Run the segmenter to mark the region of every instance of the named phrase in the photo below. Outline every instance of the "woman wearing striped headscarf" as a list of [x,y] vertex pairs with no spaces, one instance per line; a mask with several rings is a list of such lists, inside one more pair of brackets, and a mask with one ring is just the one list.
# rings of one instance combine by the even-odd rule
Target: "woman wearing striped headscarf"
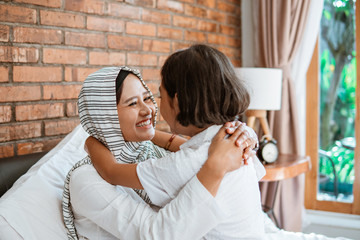
[[[66,179],[63,197],[63,208],[64,222],[68,232],[69,239],[77,239],[81,238],[98,239],[175,239],[179,236],[185,236],[185,240],[199,238],[219,223],[223,216],[211,194],[217,190],[223,176],[216,174],[220,169],[225,172],[233,170],[239,167],[241,163],[240,158],[241,154],[233,142],[229,149],[236,153],[225,162],[221,162],[217,159],[208,159],[209,166],[219,166],[215,169],[208,167],[200,170],[198,176],[193,178],[178,195],[177,198],[158,212],[144,202],[150,203],[150,199],[143,190],[135,190],[113,186],[105,182],[98,174],[92,165],[89,156],[78,162],[70,171]],[[81,124],[90,135],[97,139],[110,150],[109,154],[118,162],[127,163],[130,168],[127,173],[130,178],[137,167],[131,163],[138,163],[147,159],[163,157],[167,152],[149,141],[154,135],[154,129],[157,110],[154,98],[138,71],[125,67],[118,68],[112,67],[102,69],[90,75],[85,81],[79,96],[79,113]],[[181,231],[180,225],[192,227],[185,232]]]
[[[87,141],[90,155],[96,169],[105,180],[112,184],[139,189],[145,189],[152,203],[161,207],[165,206],[178,197],[183,189],[196,175],[201,178],[201,171],[210,159],[217,158],[225,161],[233,156],[234,152],[228,151],[227,138],[219,137],[225,131],[220,129],[227,122],[233,120],[246,110],[250,101],[248,92],[241,80],[237,77],[230,61],[223,53],[211,47],[204,45],[195,45],[187,49],[176,52],[166,60],[161,71],[162,81],[160,87],[161,103],[160,108],[163,118],[169,125],[173,133],[191,136],[189,140],[181,146],[179,151],[160,158],[153,157],[146,161],[130,165],[117,164],[107,150],[95,140],[91,138]],[[210,231],[192,238],[186,238],[192,224],[179,224],[175,230],[182,239],[235,239],[264,239],[263,219],[258,182],[265,174],[264,168],[255,155],[248,165],[226,175],[219,188],[212,192],[226,218],[222,220]],[[240,152],[252,145],[251,138],[241,138],[236,141]],[[229,138],[231,143],[233,138],[247,135],[241,133],[246,129],[242,124]],[[203,216],[202,221],[196,225],[207,226],[205,222],[206,216]],[[220,171],[224,170],[219,166]],[[170,137],[169,142],[172,145]]]

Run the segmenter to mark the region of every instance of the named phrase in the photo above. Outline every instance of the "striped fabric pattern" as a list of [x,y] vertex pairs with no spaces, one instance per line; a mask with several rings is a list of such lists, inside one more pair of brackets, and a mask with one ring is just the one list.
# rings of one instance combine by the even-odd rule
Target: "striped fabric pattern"
[[[144,81],[139,71],[125,66],[120,67],[109,67],[101,69],[87,77],[80,92],[78,102],[80,122],[82,126],[89,134],[103,143],[114,155],[118,162],[125,163],[138,163],[151,158],[159,158],[165,156],[166,152],[165,150],[154,145],[151,141],[135,142],[126,142],[123,137],[118,118],[116,99],[115,80],[120,70],[130,71],[137,76],[146,90],[150,92],[152,100],[156,107],[155,120],[157,113],[157,106],[154,98]],[[69,185],[72,172],[76,169],[84,165],[93,164],[88,156],[76,163],[66,176],[63,195],[63,218],[67,231],[68,239],[74,240],[79,239],[76,230],[74,223],[74,215],[71,206],[71,199]],[[144,190],[134,190],[145,202],[150,203],[150,199]]]

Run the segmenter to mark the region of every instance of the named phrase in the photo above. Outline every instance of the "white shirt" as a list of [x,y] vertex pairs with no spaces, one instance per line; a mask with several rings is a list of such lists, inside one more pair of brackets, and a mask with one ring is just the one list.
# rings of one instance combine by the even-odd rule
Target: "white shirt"
[[[265,174],[265,170],[257,158],[235,171],[226,174],[220,186],[215,199],[226,215],[226,219],[223,221],[205,236],[206,239],[260,239],[264,238],[264,226],[258,182]],[[160,159],[152,159],[138,164],[137,171],[139,179],[154,205],[163,206],[176,197],[183,188],[185,184],[189,182],[200,169],[208,157],[208,150],[212,139],[219,130],[221,126],[212,126],[193,137],[181,146],[179,151]]]
[[199,181],[196,176],[192,178],[180,192],[176,198],[158,212],[145,203],[132,189],[115,186],[108,183],[101,178],[92,165],[84,165],[75,170],[71,175],[70,188],[71,203],[75,217],[75,224],[78,235],[90,239],[112,239],[135,240],[139,239],[174,240],[178,239],[183,240],[199,239],[217,225],[223,219],[224,215],[218,206],[214,198]]

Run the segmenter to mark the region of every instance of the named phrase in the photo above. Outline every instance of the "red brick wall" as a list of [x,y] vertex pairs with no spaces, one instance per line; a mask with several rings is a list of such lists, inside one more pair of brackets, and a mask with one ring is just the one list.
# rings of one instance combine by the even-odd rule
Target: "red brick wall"
[[[224,52],[236,66],[240,66],[240,0],[117,0],[6,0],[0,2],[0,158],[50,150],[54,146],[79,123],[76,103],[78,94],[83,81],[87,75],[105,66],[126,65],[138,68],[154,93],[157,94],[160,80],[159,70],[169,54],[194,43],[207,43]],[[166,123],[160,121],[159,128],[167,129]]]

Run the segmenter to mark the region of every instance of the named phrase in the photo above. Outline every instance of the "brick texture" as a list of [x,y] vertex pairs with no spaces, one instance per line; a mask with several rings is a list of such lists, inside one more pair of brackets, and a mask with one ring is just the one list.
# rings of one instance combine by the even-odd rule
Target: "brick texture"
[[49,7],[58,8],[62,6],[62,0],[14,0],[14,2],[23,3],[27,3],[42,6]]
[[141,8],[140,8],[136,6],[122,4],[116,3],[110,3],[109,6],[108,14],[112,16],[118,17],[126,19],[133,19],[137,20],[140,19],[141,15]]
[[44,104],[24,105],[20,105],[15,107],[15,112],[16,120],[19,121],[35,120],[40,119],[55,118],[64,116],[64,104],[62,103],[52,103],[48,104]]
[[87,19],[87,29],[92,30],[104,31],[113,32],[123,32],[124,28],[124,20],[112,19],[97,17],[89,16]]
[[43,86],[43,90],[44,96],[42,97],[46,100],[50,100],[69,99],[77,99],[81,88],[81,85],[45,85]]
[[58,144],[61,140],[61,138],[57,138],[55,139],[54,139],[42,141],[29,142],[19,143],[17,145],[17,154],[19,155],[23,155],[35,153],[40,152],[49,151]]
[[78,107],[77,102],[73,101],[75,102],[68,102],[66,105],[66,116],[69,117],[77,116],[78,114]]
[[80,46],[86,47],[103,48],[105,47],[105,36],[102,34],[94,34],[84,33],[70,32],[66,32],[65,35],[65,44],[67,45]]
[[184,11],[184,3],[178,1],[166,0],[158,0],[158,6],[161,10],[162,9],[174,12],[183,13]]
[[155,36],[156,32],[156,26],[154,25],[142,23],[138,23],[128,22],[126,24],[126,33],[132,35],[152,36]]
[[0,66],[0,82],[8,82],[9,80],[9,71],[8,67],[6,67]]
[[124,65],[125,63],[126,54],[121,52],[90,52],[89,55],[89,64],[92,65]]
[[5,46],[0,46],[0,62],[19,63],[33,63],[37,62],[39,58],[39,54],[38,49],[34,48],[19,47]]
[[171,19],[171,15],[169,13],[165,13],[153,11],[146,9],[142,9],[142,20],[145,22],[149,22],[168,25],[169,24]]
[[64,49],[47,48],[43,49],[43,59],[44,63],[57,64],[85,64],[86,62],[86,52],[82,50]]
[[81,81],[81,82],[85,80],[88,75],[89,75],[99,69],[95,68],[82,68],[70,67],[66,67],[65,70],[65,81],[77,82]]
[[0,26],[0,42],[8,42],[9,40],[9,31],[10,27],[9,26],[1,25]]
[[61,81],[62,76],[62,72],[61,67],[47,67],[27,66],[14,66],[13,69],[13,81],[16,82],[57,82]]
[[62,31],[58,30],[48,29],[28,28],[20,27],[16,27],[18,28],[14,28],[13,32],[14,36],[14,42],[27,43],[52,44],[61,44],[62,40]]
[[162,41],[152,40],[144,39],[143,42],[143,50],[149,52],[161,52],[168,53],[170,50],[170,42],[166,41]]
[[124,2],[129,3],[136,5],[148,7],[155,7],[156,1],[157,0],[123,0]]
[[[145,80],[156,97],[159,104],[158,89],[161,79],[160,70],[167,57],[173,52],[196,43],[208,44],[224,52],[236,66],[241,66],[240,0],[63,0],[15,0],[0,2],[0,158],[46,151],[52,148],[79,123],[77,100],[82,83],[88,75],[103,67],[126,65],[137,68],[141,71]],[[169,127],[159,113],[157,128],[169,132]]]
[[25,7],[16,6],[8,5],[0,5],[0,21],[3,22],[27,23],[31,24],[35,24],[36,22],[36,10]]
[[108,38],[108,44],[109,48],[113,49],[126,50],[140,50],[142,47],[141,43],[141,39],[137,37],[118,36],[116,35],[109,35]]
[[85,24],[85,20],[84,16],[76,14],[50,11],[45,11],[41,10],[40,13],[41,24],[44,25],[57,26],[75,28],[84,28]]
[[160,70],[158,69],[143,69],[142,73],[143,77],[146,80],[144,81],[151,80],[158,80],[158,82],[161,78],[160,74]]
[[0,126],[0,142],[4,142],[13,140],[26,139],[37,137],[41,136],[41,123],[26,123],[22,124],[18,124],[9,126],[5,125]]
[[63,120],[47,122],[45,124],[45,135],[48,136],[57,135],[66,134],[70,132],[79,124],[79,120],[77,119],[71,119],[67,120]]
[[157,57],[153,55],[147,54],[136,54],[132,53],[127,55],[128,59],[127,65],[137,66],[156,66],[157,64]]
[[157,31],[158,37],[163,38],[171,39],[182,40],[183,38],[183,30],[179,29],[175,29],[168,27],[163,27],[159,26],[158,29],[158,33]]
[[105,3],[104,1],[96,0],[76,0],[78,1],[70,0],[65,0],[65,9],[71,11],[77,11],[89,13],[93,13],[103,15],[104,13],[105,7]]
[[11,117],[12,113],[11,106],[6,105],[4,106],[0,106],[0,123],[9,122],[11,121]]
[[27,101],[31,101],[40,100],[41,98],[41,91],[40,86],[10,86],[8,87],[4,86],[0,86],[0,102],[8,102]]
[[14,156],[14,145],[12,144],[8,144],[4,145],[0,145],[0,158],[3,158],[10,157]]

